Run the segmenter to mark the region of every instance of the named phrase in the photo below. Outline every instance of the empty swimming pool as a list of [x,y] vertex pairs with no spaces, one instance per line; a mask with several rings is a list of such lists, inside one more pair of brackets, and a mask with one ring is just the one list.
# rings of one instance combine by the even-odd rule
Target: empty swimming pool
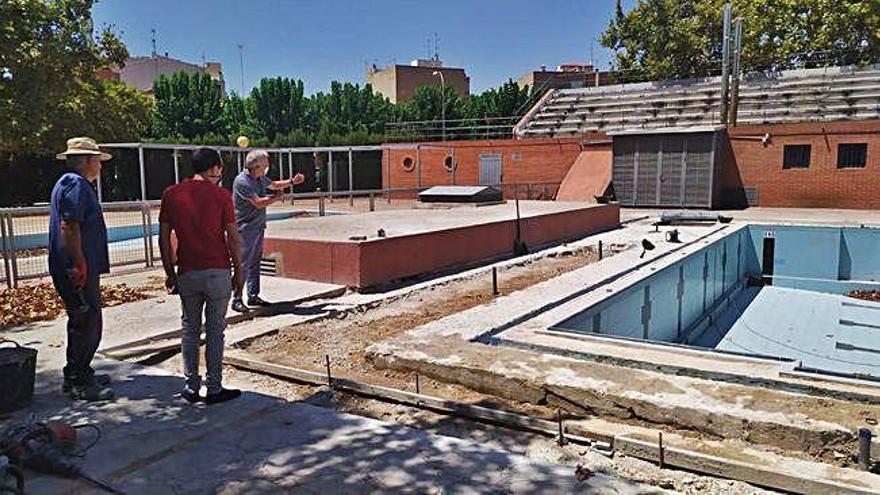
[[880,303],[846,297],[853,290],[880,290],[880,230],[865,228],[750,225],[745,226],[640,280],[551,327],[555,331],[572,332],[709,349],[721,352],[794,360],[800,370],[880,380]]

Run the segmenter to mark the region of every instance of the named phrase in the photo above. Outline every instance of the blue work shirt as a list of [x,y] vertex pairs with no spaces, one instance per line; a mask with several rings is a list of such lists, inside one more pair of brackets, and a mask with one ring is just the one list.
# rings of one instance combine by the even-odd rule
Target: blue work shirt
[[273,182],[265,175],[257,179],[252,177],[246,168],[235,177],[233,184],[233,195],[237,230],[264,229],[266,225],[266,208],[255,207],[249,199],[267,196],[268,186]]
[[50,273],[54,277],[64,277],[68,269],[73,268],[73,261],[65,247],[61,227],[61,220],[77,222],[80,227],[82,251],[86,261],[89,276],[109,272],[109,258],[107,240],[107,233],[101,206],[94,188],[85,178],[76,173],[69,172],[64,174],[56,183],[51,194],[49,228],[49,253],[48,257]]

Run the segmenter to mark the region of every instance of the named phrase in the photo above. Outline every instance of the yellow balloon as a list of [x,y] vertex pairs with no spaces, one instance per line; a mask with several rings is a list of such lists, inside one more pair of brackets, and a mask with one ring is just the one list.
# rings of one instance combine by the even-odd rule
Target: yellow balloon
[[242,148],[245,148],[249,146],[249,139],[245,136],[239,136],[236,141],[237,145]]

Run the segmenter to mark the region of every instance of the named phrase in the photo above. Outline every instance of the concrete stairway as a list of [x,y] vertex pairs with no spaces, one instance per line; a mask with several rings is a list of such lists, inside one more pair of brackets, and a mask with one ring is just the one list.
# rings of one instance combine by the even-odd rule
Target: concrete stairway
[[[520,137],[551,137],[582,134],[587,132],[713,125],[720,123],[720,77],[656,82],[557,90],[537,104],[514,132]],[[759,73],[746,75],[740,85],[738,125],[869,119],[880,118],[880,64],[865,68],[839,67],[785,71],[777,73]]]

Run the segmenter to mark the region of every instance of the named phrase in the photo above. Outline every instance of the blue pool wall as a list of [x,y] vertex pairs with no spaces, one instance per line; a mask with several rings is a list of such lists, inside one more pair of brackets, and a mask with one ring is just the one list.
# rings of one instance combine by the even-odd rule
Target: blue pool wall
[[773,285],[827,293],[844,294],[852,290],[880,290],[880,230],[867,228],[780,226],[751,225],[740,229],[635,283],[616,294],[559,323],[554,328],[643,340],[686,343],[695,339],[711,313],[743,287],[748,277],[760,275],[762,271],[763,239],[768,231],[775,237]]
[[775,239],[773,285],[783,287],[839,294],[844,294],[852,290],[880,290],[880,229],[852,227],[771,226],[753,225],[749,227],[754,257],[750,258],[749,268],[756,274],[761,272],[759,260],[763,258],[763,240],[766,232],[772,232]]
[[560,323],[559,328],[637,339],[655,340],[669,342],[685,342],[704,315],[728,295],[740,287],[750,269],[749,265],[752,247],[751,237],[748,229],[742,229],[715,242],[637,282],[615,295]]

